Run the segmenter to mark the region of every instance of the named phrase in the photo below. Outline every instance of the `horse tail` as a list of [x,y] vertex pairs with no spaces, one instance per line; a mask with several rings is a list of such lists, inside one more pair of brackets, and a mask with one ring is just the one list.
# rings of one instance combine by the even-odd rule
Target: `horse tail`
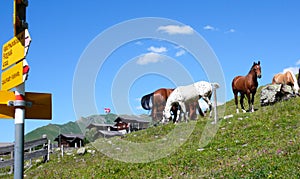
[[150,101],[152,101],[152,97],[154,93],[149,93],[151,94],[148,94],[142,97],[141,101],[141,105],[143,108],[143,109],[147,110],[151,110],[152,109],[152,105],[150,105]]
[[292,71],[288,69],[286,70],[284,70],[284,72],[288,72],[291,73],[292,79],[293,77],[294,84],[294,88],[298,94],[299,87],[296,77]]

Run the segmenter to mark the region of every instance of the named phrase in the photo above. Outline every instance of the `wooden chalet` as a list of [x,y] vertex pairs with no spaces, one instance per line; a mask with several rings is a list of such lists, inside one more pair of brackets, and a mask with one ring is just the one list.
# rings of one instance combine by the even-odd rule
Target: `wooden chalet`
[[150,121],[142,119],[143,118],[135,117],[118,117],[116,120],[119,118],[119,120],[121,120],[123,122],[130,124],[130,131],[134,131],[141,130],[145,129],[149,127]]
[[65,147],[80,147],[84,146],[84,135],[80,134],[61,134],[59,135],[53,140],[58,142],[58,147],[64,146]]
[[120,117],[120,116],[115,119],[115,123],[114,125],[110,124],[104,124],[92,123],[86,127],[86,128],[90,130],[94,128],[96,128],[96,132],[97,131],[94,135],[94,139],[101,137],[110,138],[110,137],[119,136],[123,136],[123,135],[132,131],[135,131],[145,129],[149,127],[149,125],[150,121],[144,120],[142,118],[134,117],[129,116],[131,117],[124,116],[126,117]]

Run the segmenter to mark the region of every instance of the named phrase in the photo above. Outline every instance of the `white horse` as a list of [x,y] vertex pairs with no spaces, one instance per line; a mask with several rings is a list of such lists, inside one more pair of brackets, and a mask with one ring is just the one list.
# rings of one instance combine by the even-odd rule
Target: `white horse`
[[[171,119],[171,115],[170,111],[174,103],[175,104],[179,104],[186,120],[187,122],[187,117],[185,103],[196,99],[198,100],[201,98],[208,104],[210,111],[210,118],[211,116],[212,109],[212,104],[210,100],[212,93],[213,87],[215,88],[219,88],[219,84],[217,83],[211,83],[204,81],[200,81],[193,84],[185,86],[180,86],[175,89],[170,95],[167,100],[163,115],[162,123],[163,123],[167,120],[165,119]],[[176,122],[178,122],[178,118],[177,117]]]

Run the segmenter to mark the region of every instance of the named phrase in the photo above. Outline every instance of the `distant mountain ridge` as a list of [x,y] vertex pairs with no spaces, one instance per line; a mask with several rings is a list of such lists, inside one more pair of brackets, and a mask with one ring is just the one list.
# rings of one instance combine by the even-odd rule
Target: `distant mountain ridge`
[[[43,136],[42,135],[46,134],[48,139],[49,139],[53,142],[55,138],[56,137],[60,134],[85,134],[85,127],[92,123],[107,124],[114,124],[114,120],[119,116],[110,112],[109,114],[105,114],[93,115],[86,117],[82,117],[74,122],[71,121],[67,123],[63,124],[51,124],[51,123],[45,126],[40,127],[30,132],[25,135],[25,141],[29,141],[41,138]],[[142,115],[138,116],[134,115],[119,115],[126,118],[141,118],[145,119],[150,120],[152,119],[147,115]]]

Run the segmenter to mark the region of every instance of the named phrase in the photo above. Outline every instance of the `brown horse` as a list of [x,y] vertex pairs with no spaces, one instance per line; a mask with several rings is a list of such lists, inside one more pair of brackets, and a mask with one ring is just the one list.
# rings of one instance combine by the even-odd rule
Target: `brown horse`
[[[253,107],[254,102],[254,98],[258,85],[258,83],[257,78],[261,78],[261,70],[260,61],[257,62],[259,63],[254,62],[249,72],[246,76],[238,76],[233,79],[232,84],[232,88],[234,95],[236,107],[236,112],[239,113],[238,104],[238,93],[242,94],[241,95],[240,100],[240,104],[243,111],[244,112],[246,112],[244,108],[243,100],[246,94],[248,101],[249,108],[249,112],[254,112],[254,105]],[[250,98],[250,96],[252,93],[252,98]]]
[[286,70],[288,71],[284,71],[286,72],[282,74],[278,74],[274,75],[273,79],[272,80],[272,84],[283,84],[291,86],[292,90],[293,88],[294,93],[298,95],[299,87],[298,82],[295,76],[292,71]]
[[[154,92],[146,95],[142,97],[141,102],[142,107],[146,110],[151,110],[152,108],[151,115],[153,120],[156,121],[160,121],[163,117],[163,111],[165,107],[167,99],[174,89],[162,88],[160,88]],[[196,119],[197,117],[196,110],[198,109],[200,115],[204,117],[204,113],[202,111],[197,101],[196,100],[197,103],[193,102],[186,104],[189,113],[189,117],[192,119]],[[174,122],[177,118],[178,109],[180,108],[178,104],[174,104],[171,110],[174,116],[173,120]],[[150,105],[150,101],[152,102],[152,106]]]
[[300,67],[299,69],[297,81],[298,83],[298,86],[300,86]]

